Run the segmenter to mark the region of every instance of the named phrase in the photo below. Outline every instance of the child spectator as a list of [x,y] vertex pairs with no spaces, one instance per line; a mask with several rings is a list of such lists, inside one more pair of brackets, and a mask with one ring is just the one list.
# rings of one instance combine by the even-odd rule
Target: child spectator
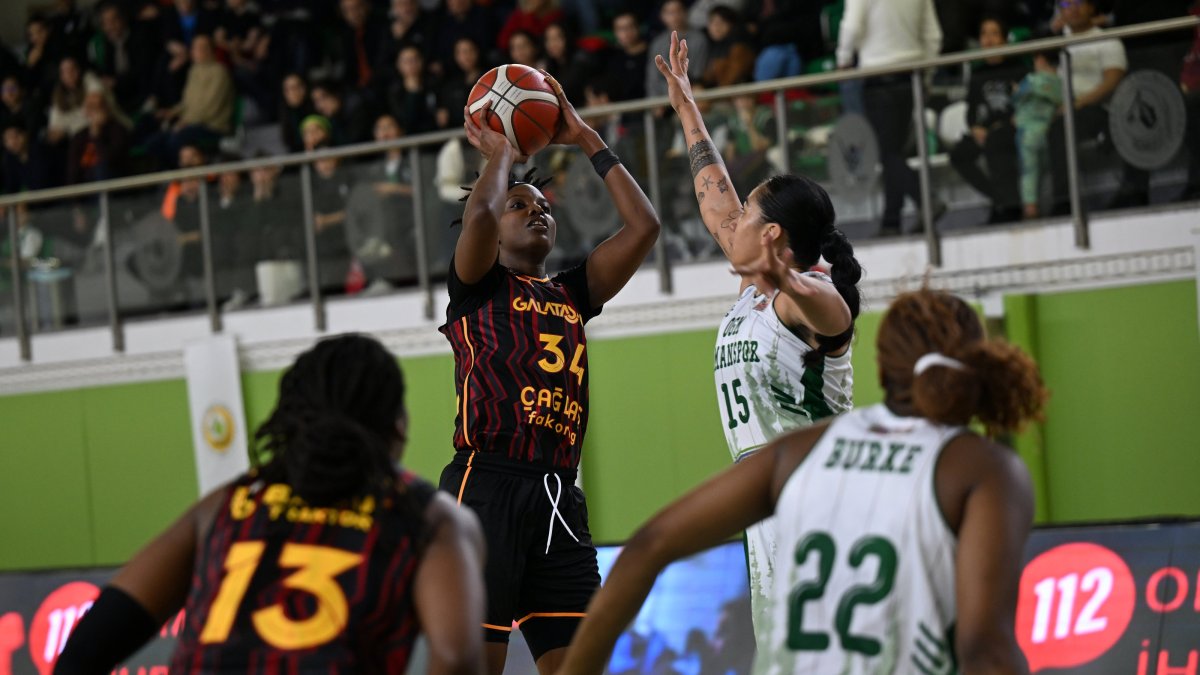
[[310,151],[332,144],[332,128],[328,119],[321,115],[313,114],[304,118],[299,125],[300,136],[303,144],[303,150]]
[[1038,204],[1040,181],[1045,166],[1048,131],[1063,101],[1061,81],[1057,73],[1056,54],[1049,52],[1035,55],[1034,70],[1021,81],[1015,97],[1015,120],[1021,172],[1021,193],[1025,218],[1036,218],[1039,214]]

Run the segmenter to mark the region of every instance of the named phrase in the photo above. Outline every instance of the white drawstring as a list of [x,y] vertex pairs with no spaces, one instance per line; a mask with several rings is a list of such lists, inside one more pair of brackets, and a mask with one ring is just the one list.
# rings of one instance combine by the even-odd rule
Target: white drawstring
[[959,360],[948,357],[943,354],[936,352],[931,352],[924,355],[917,360],[913,368],[914,375],[918,376],[930,368],[936,366],[946,367],[955,370],[963,371],[967,369],[966,365]]
[[[555,521],[556,516],[566,529],[569,535],[577,542],[579,542],[578,537],[574,534],[558,509],[562,493],[562,485],[560,477],[556,474],[549,474],[548,473],[543,475],[544,488],[552,506],[552,512],[550,517],[546,548],[546,553],[548,553],[552,539]],[[548,478],[553,475],[556,481],[557,490],[556,494],[551,495]]]

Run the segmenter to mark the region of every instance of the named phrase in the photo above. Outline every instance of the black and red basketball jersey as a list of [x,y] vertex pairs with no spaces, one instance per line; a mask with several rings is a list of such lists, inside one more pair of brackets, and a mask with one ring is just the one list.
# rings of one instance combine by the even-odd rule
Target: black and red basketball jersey
[[425,538],[424,513],[435,489],[408,472],[400,472],[393,492],[387,498],[360,497],[335,507],[309,507],[284,483],[267,483],[251,475],[242,476],[231,488],[197,556],[192,588],[185,607],[185,623],[171,667],[171,673],[404,673],[419,627],[414,608],[412,586]]
[[586,262],[550,278],[536,278],[520,275],[496,263],[480,282],[468,286],[459,280],[451,263],[448,284],[450,298],[446,324],[440,328],[450,341],[455,355],[457,406],[454,446],[461,452],[489,453],[516,461],[556,468],[578,468],[588,415],[588,363],[584,324],[601,311],[591,306],[587,289]]

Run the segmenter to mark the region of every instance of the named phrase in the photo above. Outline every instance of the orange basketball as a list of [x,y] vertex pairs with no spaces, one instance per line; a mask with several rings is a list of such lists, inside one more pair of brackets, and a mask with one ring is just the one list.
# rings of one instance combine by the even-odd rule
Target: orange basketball
[[555,93],[543,74],[535,69],[519,64],[507,64],[491,69],[476,82],[469,95],[467,105],[469,113],[477,125],[484,126],[483,106],[490,100],[492,114],[487,116],[487,122],[492,129],[505,135],[520,154],[531,155],[548,145],[555,133],[561,117],[561,110]]

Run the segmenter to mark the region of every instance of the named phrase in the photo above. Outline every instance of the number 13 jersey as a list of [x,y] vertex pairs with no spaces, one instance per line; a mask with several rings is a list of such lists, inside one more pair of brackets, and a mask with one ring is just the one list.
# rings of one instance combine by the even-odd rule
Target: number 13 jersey
[[935,493],[935,470],[942,448],[965,428],[938,425],[923,419],[895,416],[882,404],[844,414],[833,422],[804,461],[787,480],[777,500],[775,578],[768,621],[758,627],[758,653],[754,672],[759,675],[789,675],[796,673],[888,674],[893,673],[947,674],[955,672],[952,631],[957,609],[954,590],[956,539],[942,515]]

